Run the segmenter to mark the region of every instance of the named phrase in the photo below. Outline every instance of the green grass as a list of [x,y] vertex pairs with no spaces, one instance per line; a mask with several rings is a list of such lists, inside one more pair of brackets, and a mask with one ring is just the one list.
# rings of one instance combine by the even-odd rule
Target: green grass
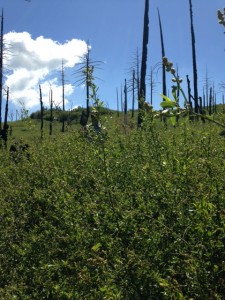
[[21,138],[30,143],[29,160],[22,152],[15,163],[6,149],[0,152],[0,187],[1,191],[0,208],[0,299],[17,299],[224,299],[225,291],[225,239],[225,191],[224,187],[225,155],[224,138],[219,135],[221,129],[210,123],[193,122],[183,119],[176,128],[169,124],[166,128],[159,120],[153,123],[147,118],[143,130],[136,130],[136,118],[129,121],[127,126],[123,124],[123,117],[118,118],[114,114],[112,118],[104,115],[103,122],[107,130],[107,139],[100,135],[87,140],[83,136],[79,125],[72,125],[64,134],[60,132],[61,124],[55,124],[53,137],[48,136],[48,123],[46,122],[43,141],[40,137],[40,123],[34,121],[25,123],[21,122],[13,124],[13,133],[10,139]]

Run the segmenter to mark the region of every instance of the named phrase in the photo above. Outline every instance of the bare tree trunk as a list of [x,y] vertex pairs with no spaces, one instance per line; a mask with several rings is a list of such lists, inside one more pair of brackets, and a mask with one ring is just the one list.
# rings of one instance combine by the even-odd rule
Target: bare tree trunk
[[205,97],[206,99],[205,94],[205,90],[203,86],[203,107],[204,111],[206,108],[206,104]]
[[49,135],[52,135],[52,130],[53,116],[53,98],[52,89],[50,89],[50,116],[49,131]]
[[124,108],[123,99],[122,87],[122,83],[121,86],[121,111],[124,112]]
[[2,103],[3,87],[3,51],[4,47],[3,46],[4,41],[3,40],[3,24],[4,20],[3,13],[3,8],[2,11],[1,22],[0,45],[0,131],[2,127]]
[[188,75],[186,75],[187,80],[188,94],[188,101],[191,108],[192,109],[191,93],[190,82]]
[[119,100],[118,89],[116,89],[117,101],[117,117],[119,117]]
[[43,139],[43,111],[44,111],[43,107],[42,94],[41,85],[39,85],[40,99],[40,105],[41,119],[41,129],[40,127],[41,133],[41,139]]
[[133,68],[132,75],[132,119],[134,116],[134,109],[135,95],[135,71]]
[[89,55],[90,53],[89,46],[87,51],[86,58],[86,106],[87,118],[89,118],[90,111],[89,104],[89,95],[90,79],[89,69],[90,67],[90,62],[89,64],[90,59]]
[[194,94],[195,112],[196,113],[198,113],[199,108],[198,105],[198,84],[197,67],[196,57],[195,40],[195,36],[193,22],[193,15],[192,6],[192,2],[193,1],[189,0],[190,12],[191,31],[192,45],[192,54],[193,72],[193,76]]
[[209,87],[208,72],[206,68],[206,106],[208,112],[209,110]]
[[153,83],[154,85],[153,78],[153,71],[151,67],[150,78],[150,102],[152,106],[153,102]]
[[126,80],[125,78],[124,89],[124,123],[127,124],[127,85]]
[[[64,72],[64,64],[62,60],[62,71],[61,69],[62,75],[62,103],[63,105],[62,110],[64,114],[65,111],[65,87]],[[66,131],[65,130],[65,122],[64,117],[65,117],[63,114],[62,123],[62,132]]]
[[225,113],[225,98],[223,93],[222,99],[223,109],[223,113]]
[[143,101],[146,97],[146,86],[145,82],[147,66],[147,49],[149,37],[149,14],[148,16],[149,8],[149,0],[145,0],[145,4],[144,21],[143,37],[142,54],[141,70],[140,83],[140,97],[138,100],[138,107],[139,111],[138,116],[138,126],[141,126],[142,122],[143,122],[142,113],[141,111],[143,110]]
[[3,140],[5,148],[6,146],[7,148],[8,132],[8,127],[9,127],[7,122],[8,118],[8,110],[9,94],[9,87],[7,87],[7,95],[6,100],[5,113],[4,122],[3,129],[1,131],[1,136]]
[[210,88],[209,101],[209,115],[213,114],[212,113],[212,88]]
[[214,113],[217,113],[217,103],[216,92],[214,95]]
[[[162,58],[165,57],[165,51],[164,44],[163,33],[162,28],[160,15],[159,10],[157,7],[158,12],[158,16],[160,31],[161,47],[161,52]],[[166,72],[165,65],[162,64],[162,88],[163,92],[162,90],[163,95],[167,96],[166,80]]]
[[140,72],[139,68],[140,70],[139,57],[139,53],[137,48],[136,61],[136,77],[137,83],[136,81],[137,87],[137,91],[138,101],[140,98]]

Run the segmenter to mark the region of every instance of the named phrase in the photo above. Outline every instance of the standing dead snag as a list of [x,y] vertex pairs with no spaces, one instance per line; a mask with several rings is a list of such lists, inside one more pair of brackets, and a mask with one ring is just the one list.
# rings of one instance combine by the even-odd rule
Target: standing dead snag
[[[62,79],[62,103],[63,105],[62,110],[64,114],[65,111],[65,87],[64,72],[64,64],[62,59],[62,67],[61,71]],[[65,130],[65,122],[64,117],[63,115],[62,122],[62,132],[66,131]]]
[[53,115],[53,95],[51,87],[50,89],[50,96],[49,94],[50,98],[50,115],[49,130],[49,135],[52,135],[52,131]]
[[3,85],[3,47],[4,49],[3,44],[3,19],[4,21],[3,14],[3,10],[2,8],[1,24],[0,41],[0,131],[2,127],[2,101]]
[[147,66],[147,49],[149,37],[149,14],[148,16],[149,8],[149,0],[145,0],[145,4],[144,21],[143,37],[142,54],[140,81],[140,89],[138,103],[138,111],[139,109],[138,118],[138,127],[140,127],[143,121],[142,115],[143,105],[144,100],[146,97],[146,86],[145,82]]
[[94,70],[98,69],[101,62],[102,61],[94,61],[90,59],[90,47],[88,43],[87,46],[87,50],[86,54],[82,57],[81,56],[82,61],[76,65],[81,67],[79,67],[74,73],[80,77],[75,83],[77,83],[81,85],[85,84],[86,88],[86,113],[88,118],[89,118],[90,112],[90,106],[89,104],[91,96],[90,95],[90,89],[91,89],[94,82],[94,79],[99,79],[96,77],[94,77]]
[[9,87],[7,87],[7,93],[6,91],[7,96],[6,98],[5,115],[4,120],[3,129],[0,129],[0,136],[4,143],[4,146],[7,147],[8,134],[8,130],[9,126],[7,120],[8,122],[8,110],[9,94]]
[[41,87],[39,84],[40,98],[40,107],[41,111],[40,109],[41,115],[41,139],[43,139],[43,114],[44,110],[42,98],[42,92]]
[[88,118],[84,110],[83,109],[80,119],[80,124],[82,127],[83,132],[85,137],[87,137],[87,126]]
[[198,113],[199,108],[198,101],[198,84],[197,67],[196,56],[195,41],[195,37],[193,21],[192,0],[189,0],[190,12],[191,31],[192,47],[192,55],[193,71],[193,75],[194,93],[194,101],[195,105],[194,109],[195,113]]
[[127,126],[127,83],[125,78],[124,89],[124,122]]
[[[157,7],[158,15],[159,24],[160,32],[161,48],[161,50],[162,58],[166,56],[165,53],[164,41],[163,37],[163,33],[161,21],[159,10]],[[166,74],[165,65],[162,64],[162,84],[163,90],[162,88],[163,95],[167,96],[166,81]]]

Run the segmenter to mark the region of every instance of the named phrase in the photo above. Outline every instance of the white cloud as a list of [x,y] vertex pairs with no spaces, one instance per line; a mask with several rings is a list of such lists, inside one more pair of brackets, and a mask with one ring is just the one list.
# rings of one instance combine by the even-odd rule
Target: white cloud
[[[22,102],[29,109],[38,105],[39,105],[39,83],[42,86],[43,100],[45,106],[49,106],[49,89],[51,84],[55,101],[58,105],[62,98],[62,89],[60,81],[60,71],[59,74],[59,81],[55,76],[55,71],[60,70],[63,60],[65,68],[72,68],[87,51],[87,44],[83,40],[74,39],[67,41],[63,44],[40,36],[35,39],[27,32],[10,32],[4,35],[4,41],[10,48],[10,52],[6,57],[5,63],[9,72],[6,76],[5,86],[9,86],[11,95],[14,96],[10,99],[16,104]],[[74,87],[70,84],[65,84],[65,96],[66,100],[74,91]]]

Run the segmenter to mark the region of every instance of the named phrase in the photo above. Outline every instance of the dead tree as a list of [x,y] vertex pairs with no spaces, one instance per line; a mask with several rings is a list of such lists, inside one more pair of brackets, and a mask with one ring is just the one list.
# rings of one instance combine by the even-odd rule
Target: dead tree
[[52,135],[52,131],[53,115],[53,95],[51,87],[50,89],[50,96],[49,94],[50,100],[49,98],[50,102],[50,115],[49,130],[49,135]]
[[192,49],[192,55],[193,73],[193,80],[194,94],[194,98],[195,108],[194,106],[195,113],[198,113],[199,108],[198,101],[198,82],[197,67],[196,56],[195,41],[195,37],[193,21],[193,17],[192,2],[193,1],[189,0],[190,15],[191,31]]
[[143,108],[143,104],[146,97],[146,86],[145,82],[147,67],[147,49],[149,37],[149,0],[145,0],[145,4],[144,21],[143,37],[142,52],[141,70],[140,75],[140,95],[138,101],[138,111],[139,109],[138,116],[138,127],[140,127],[143,121],[142,112]]
[[40,130],[41,132],[41,139],[43,139],[43,115],[44,109],[43,105],[42,94],[41,85],[39,85],[40,99],[40,112],[41,122],[41,126]]
[[3,10],[2,8],[1,24],[0,41],[0,131],[2,127],[2,105],[3,87],[3,52],[4,48],[3,33],[3,27],[4,19],[3,14]]
[[8,127],[9,129],[8,122],[8,110],[9,94],[9,87],[7,87],[6,95],[6,99],[5,112],[3,128],[0,130],[1,136],[1,138],[3,141],[5,148],[7,147],[8,133]]
[[117,104],[117,117],[119,117],[119,101],[118,88],[116,90]]
[[[61,73],[62,79],[61,77],[62,81],[62,111],[64,115],[65,109],[65,86],[64,71],[64,64],[62,59],[62,66]],[[63,114],[62,123],[62,132],[66,131],[65,130],[65,123],[64,116]]]
[[90,47],[91,46],[87,45],[87,50],[86,54],[82,57],[81,56],[82,62],[77,64],[78,68],[76,69],[75,74],[80,78],[74,83],[81,85],[85,84],[86,88],[86,113],[88,118],[89,118],[90,112],[90,103],[89,105],[90,99],[90,90],[93,85],[94,81],[94,79],[99,79],[96,77],[94,77],[94,71],[95,69],[99,69],[99,65],[103,62],[101,61],[94,61],[90,59]]
[[[161,52],[162,58],[166,56],[165,53],[164,41],[163,34],[162,26],[161,21],[159,10],[157,7],[158,12],[158,16],[160,32],[161,48]],[[164,64],[162,64],[162,91],[163,95],[167,96],[166,80],[166,68]]]
[[125,78],[124,89],[124,123],[127,124],[127,83]]

